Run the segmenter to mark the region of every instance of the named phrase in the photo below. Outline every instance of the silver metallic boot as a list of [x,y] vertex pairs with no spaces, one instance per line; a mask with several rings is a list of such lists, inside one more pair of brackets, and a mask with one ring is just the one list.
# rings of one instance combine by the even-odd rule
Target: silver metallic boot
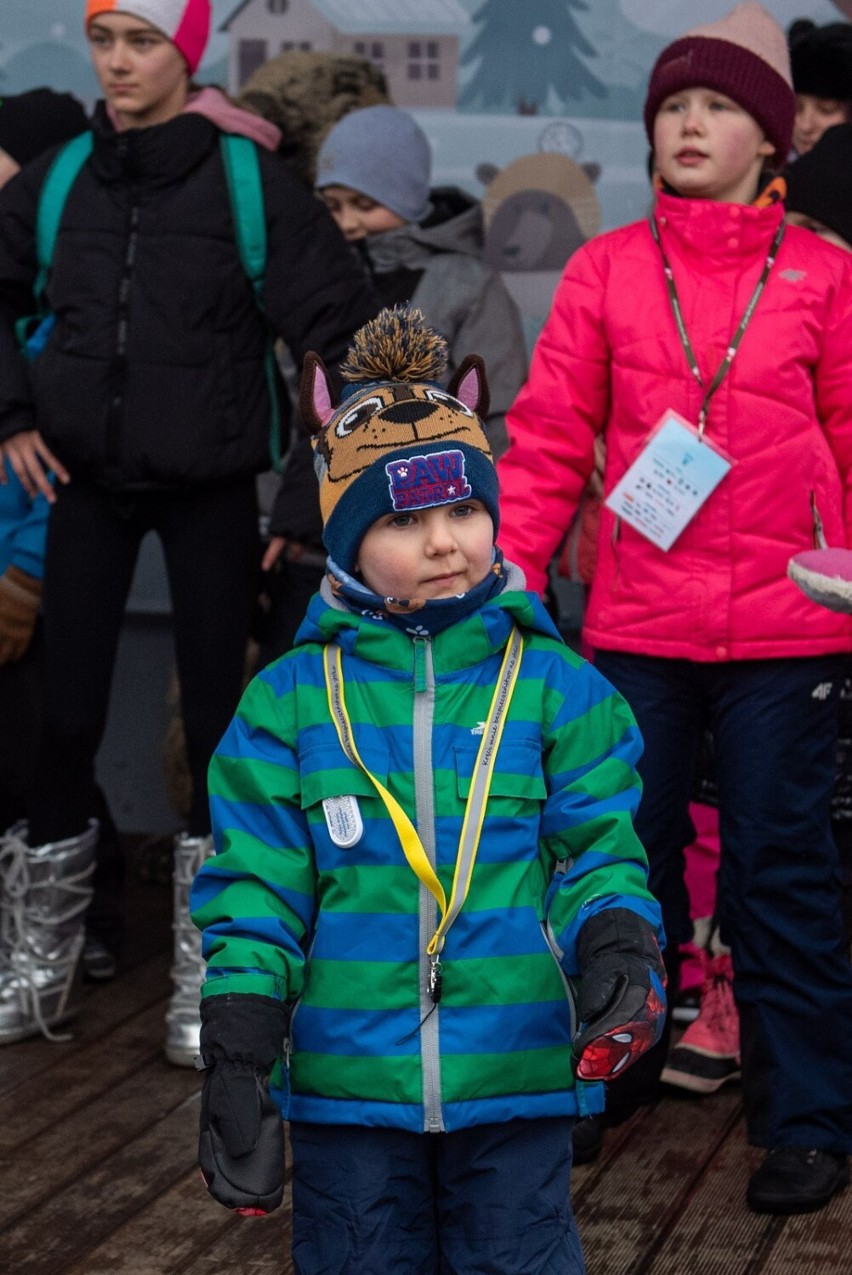
[[193,837],[181,832],[175,838],[173,876],[173,911],[174,955],[171,973],[174,985],[166,1020],[167,1025],[165,1051],[167,1060],[174,1065],[192,1067],[200,1049],[200,995],[206,969],[201,953],[201,934],[192,923],[189,913],[189,890],[194,877],[201,865],[213,852],[212,836]]
[[52,1040],[70,1039],[67,1035],[55,1035],[51,1029],[72,1019],[82,1006],[81,969],[85,914],[91,900],[98,834],[98,822],[92,819],[86,832],[76,837],[32,847],[27,842],[27,824],[19,823],[0,838],[0,1045],[40,1034]]

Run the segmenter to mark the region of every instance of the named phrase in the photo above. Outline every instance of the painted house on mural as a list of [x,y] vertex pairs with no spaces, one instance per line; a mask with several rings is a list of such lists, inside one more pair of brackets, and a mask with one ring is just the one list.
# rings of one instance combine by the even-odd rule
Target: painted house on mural
[[469,29],[469,17],[457,0],[243,0],[221,26],[229,36],[228,87],[234,94],[261,64],[285,51],[298,50],[353,54],[371,59],[385,74],[391,98],[398,106],[417,108],[454,108],[457,104],[460,42]]

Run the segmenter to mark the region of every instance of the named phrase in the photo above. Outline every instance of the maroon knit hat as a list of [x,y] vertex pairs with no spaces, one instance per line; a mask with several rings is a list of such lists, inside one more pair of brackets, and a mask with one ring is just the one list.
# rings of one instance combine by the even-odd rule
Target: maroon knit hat
[[654,119],[661,104],[669,95],[690,88],[704,87],[723,93],[751,114],[775,148],[776,158],[783,163],[790,148],[795,112],[795,103],[786,38],[782,28],[760,4],[749,1],[737,5],[720,20],[693,28],[662,51],[652,69],[644,112],[646,131],[653,146]]

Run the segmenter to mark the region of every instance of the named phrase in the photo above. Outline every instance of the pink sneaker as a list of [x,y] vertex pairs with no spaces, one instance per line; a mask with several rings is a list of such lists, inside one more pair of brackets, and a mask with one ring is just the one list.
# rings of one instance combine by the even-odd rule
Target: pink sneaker
[[713,1093],[726,1083],[740,1079],[741,1065],[739,1034],[739,1019],[733,995],[733,970],[730,954],[711,956],[703,954],[705,976],[698,1017],[685,1031],[679,1042],[670,1052],[661,1076],[663,1083],[701,1095]]

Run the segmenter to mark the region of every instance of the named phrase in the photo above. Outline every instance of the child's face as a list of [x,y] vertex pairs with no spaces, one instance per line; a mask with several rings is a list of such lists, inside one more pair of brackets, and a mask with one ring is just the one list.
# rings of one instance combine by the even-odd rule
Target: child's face
[[186,63],[175,45],[158,29],[131,14],[104,13],[91,20],[87,31],[93,65],[104,95],[113,107],[123,128],[139,128],[165,122],[179,114],[185,105],[188,87],[188,73]]
[[852,244],[843,238],[839,234],[822,223],[806,214],[793,211],[787,211],[786,220],[791,224],[800,226],[817,234],[826,241],[848,252],[852,252]]
[[371,525],[360,544],[356,569],[367,586],[382,597],[435,599],[451,597],[468,591],[484,579],[491,567],[494,531],[492,520],[483,503],[474,499],[467,501],[383,516]]
[[721,202],[750,203],[756,195],[761,170],[765,161],[773,152],[773,148],[752,116],[730,98],[714,90],[698,87],[673,94],[663,101],[654,121],[654,150],[657,169],[664,181],[685,197],[709,199]]
[[807,94],[796,94],[796,109],[792,142],[794,151],[800,156],[810,151],[827,129],[837,124],[850,122],[850,104],[841,100],[822,98]]
[[331,185],[321,190],[320,194],[346,239],[352,241],[362,239],[368,235],[401,227],[406,224],[404,219],[368,196],[346,186]]

